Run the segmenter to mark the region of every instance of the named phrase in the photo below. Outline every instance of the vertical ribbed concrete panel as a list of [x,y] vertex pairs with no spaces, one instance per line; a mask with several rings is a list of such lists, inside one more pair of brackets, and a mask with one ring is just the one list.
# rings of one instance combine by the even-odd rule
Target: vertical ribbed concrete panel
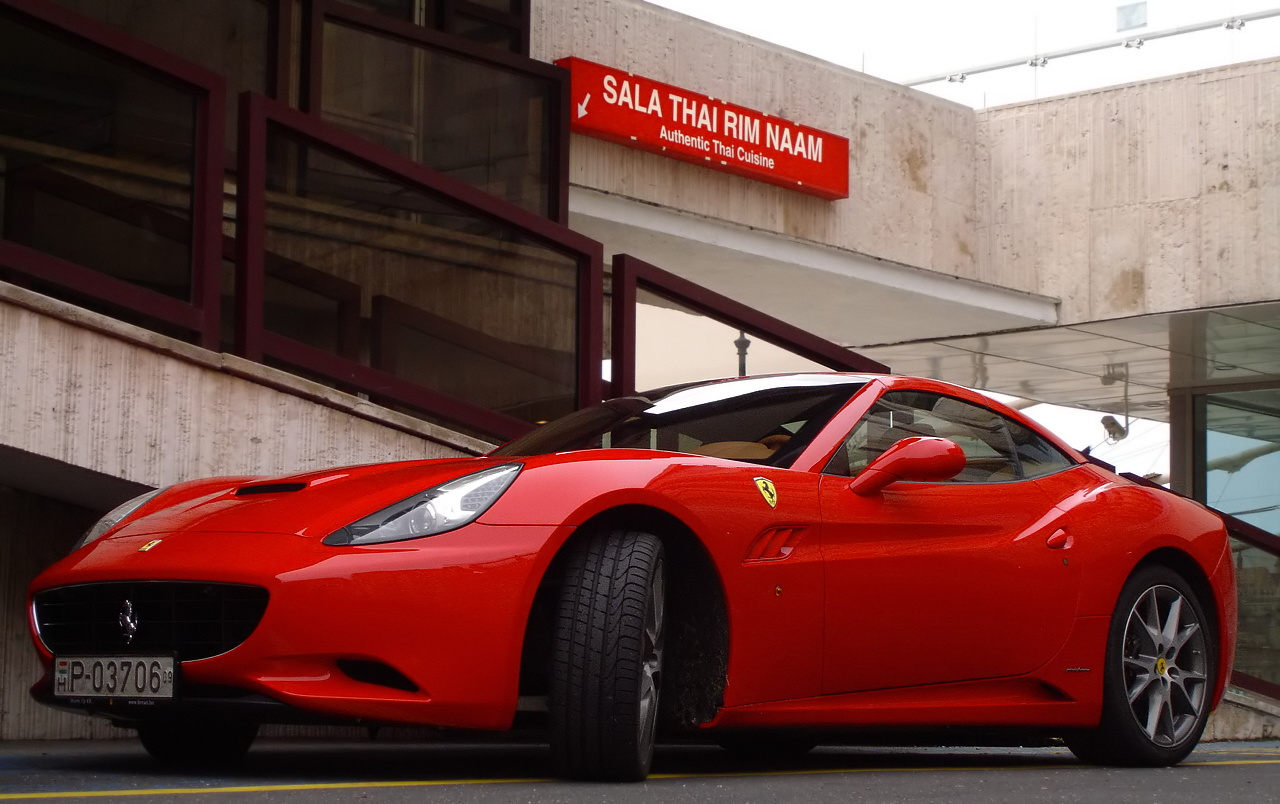
[[971,109],[697,20],[639,0],[543,0],[533,4],[531,55],[548,61],[574,55],[847,137],[850,142],[850,198],[832,202],[576,134],[572,143],[571,182],[580,186],[967,279],[976,277],[974,158],[976,119]]
[[1280,60],[1268,60],[978,112],[978,204],[979,279],[1062,299],[1062,324],[1280,298]]
[[26,615],[26,588],[31,578],[45,567],[63,556],[79,535],[97,519],[98,513],[9,488],[0,486],[0,739],[58,739],[121,736],[125,734],[104,721],[68,714],[35,703],[27,692],[40,676],[41,669],[31,642]]

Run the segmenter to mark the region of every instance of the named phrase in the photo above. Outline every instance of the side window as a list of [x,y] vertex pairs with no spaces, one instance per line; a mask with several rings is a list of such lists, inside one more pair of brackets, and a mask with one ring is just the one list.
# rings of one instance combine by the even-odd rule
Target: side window
[[1023,476],[1027,478],[1042,477],[1073,466],[1075,463],[1037,433],[1015,421],[1007,420],[1008,429],[1021,465]]
[[844,447],[835,454],[824,469],[824,473],[845,476],[856,476],[875,458],[899,440],[914,436],[932,436],[936,434],[929,411],[936,397],[916,392],[890,392],[877,401],[858,423],[846,440]]
[[1041,476],[1071,465],[1069,460],[1032,431],[986,408],[944,395],[913,391],[897,391],[885,394],[857,424],[840,451],[835,454],[824,470],[828,474],[856,476],[876,457],[901,439],[913,436],[940,436],[954,441],[965,453],[967,466],[950,483],[996,483]]
[[938,396],[931,412],[937,421],[937,435],[950,439],[960,446],[966,456],[966,467],[950,482],[967,483],[981,483],[1004,482],[1023,478],[1005,418],[988,409],[946,396]]

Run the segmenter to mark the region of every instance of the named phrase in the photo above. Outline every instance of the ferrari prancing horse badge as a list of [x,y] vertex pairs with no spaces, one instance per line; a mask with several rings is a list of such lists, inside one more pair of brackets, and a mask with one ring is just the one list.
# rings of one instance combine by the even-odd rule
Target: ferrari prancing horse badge
[[770,480],[764,477],[755,477],[754,481],[758,489],[771,508],[776,508],[778,500],[776,488]]

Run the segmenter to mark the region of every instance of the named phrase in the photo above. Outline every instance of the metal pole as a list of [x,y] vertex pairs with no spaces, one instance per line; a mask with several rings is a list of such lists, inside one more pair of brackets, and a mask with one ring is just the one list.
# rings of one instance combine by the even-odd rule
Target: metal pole
[[738,361],[738,376],[743,377],[747,376],[746,364],[747,352],[751,340],[746,337],[745,332],[740,330],[739,337],[732,342],[737,347]]
[[905,86],[918,86],[939,81],[961,81],[964,77],[1024,65],[1035,67],[1045,66],[1050,60],[1117,47],[1133,47],[1136,41],[1147,41],[1222,27],[1238,31],[1248,22],[1280,16],[1280,8],[1223,18],[1218,20],[1147,33],[1135,32],[1130,36],[1105,42],[1066,49],[1043,54],[1037,53],[1025,58],[1006,61],[922,78],[907,82]]

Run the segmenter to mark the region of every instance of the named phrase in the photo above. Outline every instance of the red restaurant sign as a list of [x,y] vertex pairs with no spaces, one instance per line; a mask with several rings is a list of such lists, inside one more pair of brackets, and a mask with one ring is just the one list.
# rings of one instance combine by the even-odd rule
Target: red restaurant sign
[[571,71],[571,130],[577,132],[832,200],[848,197],[849,158],[846,138],[572,56],[555,62]]

